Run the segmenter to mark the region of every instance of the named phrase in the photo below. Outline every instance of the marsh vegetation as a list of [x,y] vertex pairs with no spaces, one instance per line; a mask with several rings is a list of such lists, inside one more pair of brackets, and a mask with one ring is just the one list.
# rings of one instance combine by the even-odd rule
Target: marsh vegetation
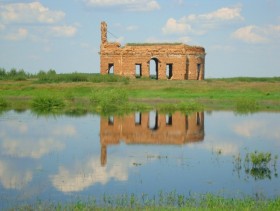
[[[150,79],[131,79],[123,77],[111,75],[89,74],[80,73],[64,74],[57,74],[55,70],[40,71],[36,74],[29,74],[22,70],[15,70],[5,71],[2,67],[0,77],[0,98],[6,102],[10,107],[15,109],[19,106],[30,108],[34,99],[38,97],[43,98],[48,98],[53,95],[65,104],[67,108],[75,109],[80,107],[81,102],[83,102],[87,110],[104,111],[109,109],[116,110],[116,108],[120,110],[135,111],[131,108],[155,108],[166,111],[183,110],[196,110],[230,109],[242,114],[264,110],[280,110],[280,77],[268,78],[242,78],[220,79],[209,79],[202,81],[158,81]],[[24,76],[25,80],[18,80],[20,76]],[[98,107],[92,110],[92,104]],[[111,103],[115,100],[119,103]]]

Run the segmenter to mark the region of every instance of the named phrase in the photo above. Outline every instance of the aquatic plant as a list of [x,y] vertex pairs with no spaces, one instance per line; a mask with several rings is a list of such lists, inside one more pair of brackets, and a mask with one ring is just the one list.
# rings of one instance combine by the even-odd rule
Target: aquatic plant
[[276,177],[278,176],[277,169],[277,161],[278,157],[279,156],[275,155],[273,161],[271,153],[267,152],[265,153],[256,151],[251,153],[246,153],[244,160],[242,158],[239,153],[235,158],[234,161],[234,170],[238,173],[239,178],[240,177],[240,173],[243,167],[246,175],[250,175],[251,176],[256,180],[271,179],[272,175],[272,168],[273,166],[274,176]]
[[258,168],[263,167],[267,167],[267,166],[271,160],[271,153],[267,152],[268,153],[259,152],[255,151],[254,153],[250,153],[250,159],[253,165],[253,167]]

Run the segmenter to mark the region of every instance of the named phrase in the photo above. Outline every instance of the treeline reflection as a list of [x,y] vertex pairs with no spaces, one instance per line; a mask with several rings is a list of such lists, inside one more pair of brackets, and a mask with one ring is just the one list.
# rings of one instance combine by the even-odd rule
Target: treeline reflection
[[102,117],[100,121],[101,162],[101,166],[105,166],[107,162],[107,146],[119,144],[122,141],[127,144],[148,144],[177,145],[181,145],[193,142],[203,141],[204,137],[204,112],[196,112],[189,115],[185,115],[179,112],[176,112],[172,114],[162,114],[155,111],[144,113],[139,112],[126,116],[116,116]]

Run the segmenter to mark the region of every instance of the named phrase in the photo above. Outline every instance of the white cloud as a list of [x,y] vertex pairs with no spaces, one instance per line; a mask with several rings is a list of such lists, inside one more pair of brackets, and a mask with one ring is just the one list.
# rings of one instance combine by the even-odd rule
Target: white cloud
[[149,11],[161,9],[159,3],[155,0],[85,0],[86,5],[94,7],[120,7],[128,11]]
[[53,186],[57,189],[63,192],[74,192],[81,191],[93,185],[98,183],[102,184],[106,184],[108,182],[113,179],[120,181],[126,181],[128,177],[127,161],[116,159],[114,160],[115,164],[110,167],[102,167],[100,164],[99,158],[95,158],[91,157],[87,162],[80,162],[68,168],[61,166],[59,170],[58,174],[50,176]]
[[228,22],[236,21],[240,21],[244,19],[241,14],[241,9],[240,5],[235,7],[225,7],[209,13],[201,14],[191,14],[187,16],[183,16],[183,17],[177,20],[173,18],[169,18],[166,23],[164,27],[162,28],[162,32],[165,34],[182,34],[193,33],[199,35],[205,34],[208,30],[215,28],[219,26]]
[[24,28],[20,28],[16,30],[16,31],[6,35],[3,37],[7,40],[16,41],[25,39],[26,38],[28,34],[28,30]]
[[262,35],[261,36],[262,32],[260,31],[262,31],[259,27],[252,25],[248,25],[250,26],[243,27],[236,30],[232,35],[233,38],[249,43],[263,43],[268,41],[268,39]]
[[75,35],[77,31],[77,28],[74,26],[69,26],[66,25],[62,26],[54,26],[50,28],[51,30],[51,35],[58,37],[71,37]]
[[31,3],[18,3],[6,4],[0,5],[0,21],[6,23],[13,23],[11,22],[20,23],[53,23],[57,22],[61,20],[65,17],[65,13],[61,11],[53,11],[48,8],[43,6],[40,2],[33,2]]
[[245,19],[241,16],[241,7],[237,6],[239,7],[227,7],[221,8],[213,12],[199,15],[195,15],[185,16],[186,20],[195,21],[230,21],[237,20],[241,20]]
[[169,18],[166,23],[164,27],[162,28],[162,32],[165,34],[184,34],[190,31],[192,31],[191,26],[185,23],[179,22],[176,20],[172,18]]

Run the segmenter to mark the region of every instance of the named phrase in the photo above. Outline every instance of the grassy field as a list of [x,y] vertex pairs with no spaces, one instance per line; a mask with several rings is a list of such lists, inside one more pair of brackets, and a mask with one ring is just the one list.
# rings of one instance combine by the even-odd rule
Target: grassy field
[[[202,81],[160,81],[148,79],[131,79],[108,75],[72,73],[73,74],[57,74],[53,71],[46,72],[40,72],[36,75],[28,76],[22,80],[18,80],[18,76],[10,77],[3,77],[0,81],[0,109],[8,108],[19,109],[28,109],[34,107],[41,110],[40,103],[47,105],[52,109],[54,107],[58,110],[62,108],[84,110],[98,112],[105,112],[118,110],[125,111],[130,111],[155,108],[163,111],[186,110],[202,110],[225,109],[232,110],[243,113],[263,110],[276,111],[280,111],[280,77],[268,78],[238,78],[210,79]],[[56,101],[56,105],[52,105],[51,101]],[[21,72],[22,77],[25,75]],[[57,104],[58,100],[60,105]]]

